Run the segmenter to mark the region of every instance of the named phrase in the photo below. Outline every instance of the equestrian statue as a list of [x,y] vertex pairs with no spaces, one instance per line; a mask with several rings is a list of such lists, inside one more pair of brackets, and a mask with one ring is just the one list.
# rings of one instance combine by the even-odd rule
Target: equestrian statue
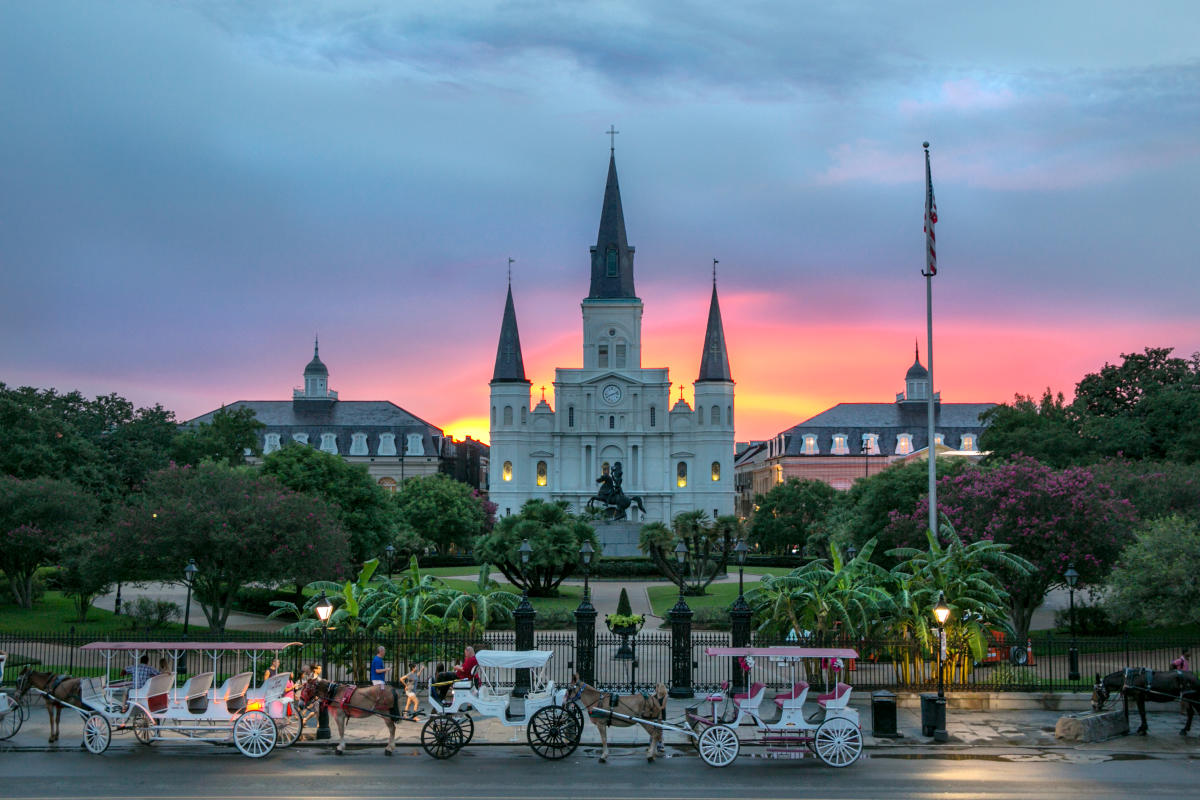
[[632,506],[636,506],[643,516],[646,512],[641,496],[627,497],[622,490],[623,470],[620,462],[615,462],[611,472],[605,467],[602,474],[596,481],[600,485],[596,495],[587,501],[587,510],[596,511],[598,502],[605,520],[621,520],[628,519],[628,509]]

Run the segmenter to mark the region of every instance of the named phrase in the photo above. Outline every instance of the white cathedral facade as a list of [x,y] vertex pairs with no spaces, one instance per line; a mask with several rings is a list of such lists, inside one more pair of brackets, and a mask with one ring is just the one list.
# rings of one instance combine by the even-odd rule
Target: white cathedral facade
[[[525,377],[511,284],[506,300],[490,394],[490,499],[498,505],[498,515],[516,514],[527,499],[564,500],[578,513],[597,492],[603,476],[621,468],[623,494],[642,499],[646,521],[670,522],[678,513],[699,509],[713,517],[734,513],[734,389],[714,279],[699,376],[693,385],[694,409],[680,397],[670,406],[671,382],[666,367],[643,367],[641,341],[643,304],[635,293],[633,270],[634,249],[627,241],[614,155],[610,160],[597,244],[591,251],[591,290],[582,303],[583,339],[582,368],[557,367],[554,382],[555,410],[543,399],[534,406],[531,402],[531,382]],[[641,517],[635,505],[628,510],[630,520]]]

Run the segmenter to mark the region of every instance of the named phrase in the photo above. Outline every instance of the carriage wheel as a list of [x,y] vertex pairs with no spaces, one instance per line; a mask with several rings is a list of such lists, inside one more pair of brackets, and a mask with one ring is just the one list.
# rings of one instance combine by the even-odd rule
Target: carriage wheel
[[736,731],[725,725],[715,725],[705,729],[698,738],[697,745],[701,757],[707,765],[714,767],[726,767],[736,759],[740,749],[740,744]]
[[101,714],[97,712],[92,712],[85,719],[83,725],[83,744],[88,751],[98,755],[104,753],[109,746],[111,739],[111,726],[107,719]]
[[0,740],[5,740],[12,737],[20,728],[25,718],[22,708],[15,698],[5,693],[0,693]]
[[863,745],[861,732],[858,726],[849,720],[842,718],[826,719],[818,728],[813,739],[812,747],[818,756],[829,766],[840,768],[853,764],[861,754]]
[[278,733],[277,747],[285,748],[296,742],[301,736],[304,726],[304,721],[298,709],[285,706],[285,716],[275,719]]
[[466,713],[458,713],[452,716],[459,724],[462,732],[463,740],[463,745],[469,744],[473,738],[475,727],[472,717]]
[[423,749],[432,757],[436,759],[446,759],[454,756],[465,743],[463,728],[461,724],[455,717],[446,715],[433,716],[425,722],[421,731],[421,741]]
[[234,721],[232,733],[235,746],[244,755],[251,758],[260,758],[269,754],[275,747],[279,738],[276,722],[262,710],[252,710],[242,714]]
[[571,754],[576,748],[579,742],[581,728],[576,718],[565,708],[558,706],[547,706],[535,712],[527,727],[527,738],[529,745],[539,756],[551,760],[558,760]]
[[156,738],[155,724],[149,715],[142,708],[135,708],[131,716],[130,725],[137,740],[145,745],[151,744]]
[[566,707],[571,716],[575,731],[573,738],[577,745],[581,740],[584,727],[584,718],[582,709],[576,703],[569,703]]

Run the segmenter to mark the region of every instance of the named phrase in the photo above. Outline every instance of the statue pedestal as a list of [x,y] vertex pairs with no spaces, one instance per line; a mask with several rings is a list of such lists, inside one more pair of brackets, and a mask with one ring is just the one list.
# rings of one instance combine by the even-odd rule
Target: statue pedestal
[[603,556],[616,557],[639,556],[643,555],[639,548],[639,535],[642,523],[628,520],[597,522],[593,523],[597,537],[602,547]]

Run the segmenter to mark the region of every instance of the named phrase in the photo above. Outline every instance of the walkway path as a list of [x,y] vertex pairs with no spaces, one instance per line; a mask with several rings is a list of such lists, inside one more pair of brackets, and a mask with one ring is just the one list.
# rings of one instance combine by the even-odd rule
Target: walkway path
[[[122,610],[127,613],[130,606],[140,597],[147,597],[153,600],[164,600],[176,603],[179,607],[181,618],[186,605],[187,596],[186,587],[170,583],[146,583],[136,585],[128,584],[122,585]],[[266,616],[231,610],[226,626],[228,630],[273,632],[288,624],[288,620],[268,619]],[[193,595],[189,618],[189,625],[207,629],[209,623],[200,605]],[[111,611],[115,608],[115,592],[98,597],[94,602],[95,607]]]

